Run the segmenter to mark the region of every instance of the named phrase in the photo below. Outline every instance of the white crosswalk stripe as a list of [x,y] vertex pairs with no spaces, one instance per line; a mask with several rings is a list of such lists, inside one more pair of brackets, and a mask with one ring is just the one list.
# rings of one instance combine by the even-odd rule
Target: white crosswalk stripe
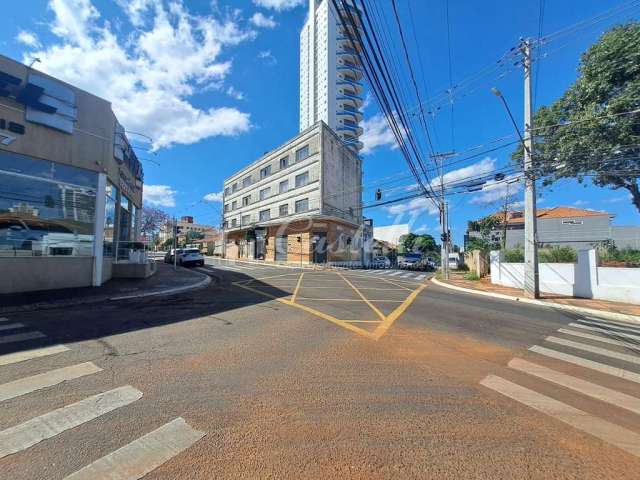
[[412,273],[408,273],[404,275],[402,275],[398,278],[413,278],[414,276],[414,274]]
[[[591,435],[632,454],[640,457],[640,433],[624,428],[629,424],[619,420],[614,423],[588,412],[576,408],[559,400],[566,388],[576,394],[591,398],[625,410],[632,415],[640,415],[640,398],[594,382],[591,377],[581,378],[580,370],[572,375],[562,372],[562,364],[571,364],[624,380],[640,384],[640,373],[628,370],[538,345],[528,348],[532,352],[546,358],[545,363],[556,362],[560,368],[558,369],[521,358],[513,358],[507,365],[513,370],[547,384],[555,385],[559,388],[546,395],[495,375],[489,375],[482,380],[480,384],[501,394]],[[582,324],[570,324],[570,328],[559,328],[556,332],[578,338],[601,342],[602,347],[549,335],[545,340],[558,346],[598,355],[608,359],[622,360],[640,366],[640,352],[635,355],[620,352],[616,347],[625,347],[632,353],[631,344],[625,342],[620,333],[602,328],[594,333],[576,328]],[[606,416],[609,410],[597,409],[598,415]],[[606,334],[614,334],[613,338]]]
[[188,448],[203,437],[204,433],[193,429],[182,418],[178,418],[155,430],[68,476],[65,480],[135,480],[141,478],[184,450]]
[[0,385],[0,402],[27,394],[38,390],[56,385],[65,381],[71,380],[102,371],[103,370],[91,362],[87,362],[80,364],[61,368],[10,382]]
[[616,340],[605,336],[595,335],[579,331],[578,331],[563,328],[556,330],[560,333],[577,337],[582,338],[593,340],[604,343],[621,346],[629,348],[640,348],[640,346],[636,343],[631,342],[627,342],[620,340]]
[[619,426],[559,401],[494,375],[489,375],[480,382],[482,385],[567,424],[617,447],[635,456],[640,456],[640,434]]
[[8,318],[4,317],[0,317],[0,323],[9,321]]
[[0,324],[0,331],[16,329],[25,327],[25,325],[21,323],[17,322],[15,323]]
[[545,339],[545,341],[592,353],[599,355],[621,360],[640,365],[640,356],[635,356],[610,350],[603,348],[581,343],[550,336]]
[[519,358],[514,358],[509,362],[508,366],[513,369],[517,370],[553,383],[599,400],[619,407],[640,415],[640,399],[569,375],[527,361]]
[[0,336],[0,344],[10,343],[24,341],[34,339],[43,338],[47,336],[38,330],[33,332],[29,332],[9,335]]
[[390,274],[389,276],[395,276],[400,275],[404,272],[400,271],[395,271],[395,272]]
[[579,357],[574,355],[568,354],[537,345],[529,348],[530,351],[552,358],[564,361],[572,364],[604,373],[610,375],[625,379],[636,383],[640,383],[640,374],[624,369],[608,365]]
[[0,432],[0,458],[22,451],[42,441],[53,437],[65,431],[90,421],[116,409],[132,403],[142,397],[142,392],[130,386],[123,386],[82,400],[50,412]]
[[419,275],[415,278],[417,278],[417,280],[424,280],[422,279],[426,278],[427,275],[421,274],[423,275]]
[[63,345],[56,345],[54,346],[29,350],[8,354],[0,355],[0,366],[12,364],[21,362],[36,358],[43,357],[64,352],[70,349]]
[[586,317],[589,319],[580,319],[578,320],[580,323],[599,326],[604,327],[610,330],[615,330],[627,332],[634,334],[640,334],[640,327],[632,327],[629,325],[624,325],[612,322],[602,321],[604,320],[595,319],[591,317]]
[[633,340],[640,341],[640,335],[636,335],[619,331],[610,330],[610,329],[603,327],[591,325],[586,325],[579,323],[570,323],[569,326],[583,330],[612,334],[617,337],[621,337],[628,338]]

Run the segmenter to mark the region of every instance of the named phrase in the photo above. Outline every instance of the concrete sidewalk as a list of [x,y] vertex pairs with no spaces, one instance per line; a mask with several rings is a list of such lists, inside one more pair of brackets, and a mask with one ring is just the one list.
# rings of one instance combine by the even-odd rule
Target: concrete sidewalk
[[0,295],[0,315],[14,312],[56,308],[73,305],[113,300],[121,300],[151,296],[164,295],[169,295],[206,286],[211,282],[211,277],[195,270],[179,267],[174,271],[172,266],[158,262],[156,274],[146,279],[113,279],[99,287],[89,287],[41,291]]
[[468,280],[456,275],[447,281],[435,279],[431,280],[439,285],[470,293],[475,293],[492,297],[537,304],[553,308],[572,311],[580,313],[596,315],[614,320],[628,321],[636,323],[640,322],[640,305],[636,305],[602,300],[577,298],[545,293],[541,293],[540,299],[530,299],[525,297],[523,291],[519,289],[491,284],[490,279],[486,277],[476,281]]

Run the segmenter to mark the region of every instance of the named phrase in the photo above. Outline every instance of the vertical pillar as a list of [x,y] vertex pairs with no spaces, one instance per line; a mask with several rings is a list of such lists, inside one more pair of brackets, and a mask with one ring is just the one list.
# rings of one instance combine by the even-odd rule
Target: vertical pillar
[[106,200],[106,173],[98,173],[98,182],[96,194],[94,222],[93,270],[92,279],[92,286],[100,286],[102,282],[103,259],[104,239],[105,214]]

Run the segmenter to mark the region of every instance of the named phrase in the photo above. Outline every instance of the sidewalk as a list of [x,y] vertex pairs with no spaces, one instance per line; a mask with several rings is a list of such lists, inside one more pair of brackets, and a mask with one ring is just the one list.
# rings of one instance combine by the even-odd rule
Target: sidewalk
[[477,281],[466,280],[460,276],[454,276],[448,281],[432,279],[432,281],[442,286],[493,297],[542,305],[548,307],[601,316],[615,320],[630,321],[635,323],[640,322],[640,305],[637,305],[593,299],[586,299],[543,293],[539,299],[531,299],[524,297],[523,291],[519,289],[492,284],[489,278],[485,277]]
[[88,287],[41,291],[0,295],[0,315],[13,312],[55,308],[74,305],[112,300],[121,300],[141,297],[173,294],[205,286],[211,282],[211,277],[200,272],[180,267],[175,272],[172,266],[158,262],[156,274],[146,279],[113,279],[99,287]]

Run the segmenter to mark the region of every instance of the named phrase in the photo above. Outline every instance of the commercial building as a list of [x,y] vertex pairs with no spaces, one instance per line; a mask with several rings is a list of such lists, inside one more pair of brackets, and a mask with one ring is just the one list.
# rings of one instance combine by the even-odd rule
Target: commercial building
[[[602,242],[613,241],[618,248],[640,248],[640,226],[618,226],[610,224],[614,216],[607,212],[560,206],[550,208],[537,208],[537,236],[539,246],[568,246],[578,249],[591,248]],[[507,213],[506,230],[506,248],[522,247],[524,243],[524,211],[513,211]],[[465,237],[465,250],[470,238],[482,238],[475,222],[470,222]],[[501,243],[504,228],[500,226],[490,232],[491,242]],[[494,215],[501,223],[503,219],[503,214],[499,213]]]
[[126,258],[133,249],[139,226],[139,213],[142,203],[143,170],[108,102],[6,57],[0,55],[0,272],[0,293],[100,285],[118,273],[115,257]]
[[[217,230],[214,226],[194,223],[193,216],[182,216],[176,223],[176,224],[180,231],[179,240],[186,240],[187,236],[190,232],[198,235],[193,235],[193,238],[199,237],[203,239],[208,236],[217,236]],[[161,243],[173,237],[172,230],[173,223],[162,225],[159,231],[158,238]]]
[[363,229],[361,194],[362,176],[362,161],[354,151],[346,146],[337,134],[321,120],[283,145],[265,155],[224,181],[223,225],[225,237],[225,253],[227,258],[263,259],[269,261],[312,263],[341,262],[361,262],[363,248],[370,225]]
[[[361,46],[352,41],[342,25],[331,0],[310,0],[308,18],[300,34],[300,131],[304,131],[319,121],[323,121],[336,132],[343,142],[355,151],[359,151],[363,146],[359,139],[363,132],[360,122],[362,121],[363,89],[362,81],[363,75],[357,52]],[[354,6],[351,14],[357,17]]]
[[392,225],[388,225],[384,226],[374,227],[373,233],[373,237],[378,241],[385,242],[394,247],[398,245],[401,237],[410,233],[410,229],[409,224],[396,224]]

